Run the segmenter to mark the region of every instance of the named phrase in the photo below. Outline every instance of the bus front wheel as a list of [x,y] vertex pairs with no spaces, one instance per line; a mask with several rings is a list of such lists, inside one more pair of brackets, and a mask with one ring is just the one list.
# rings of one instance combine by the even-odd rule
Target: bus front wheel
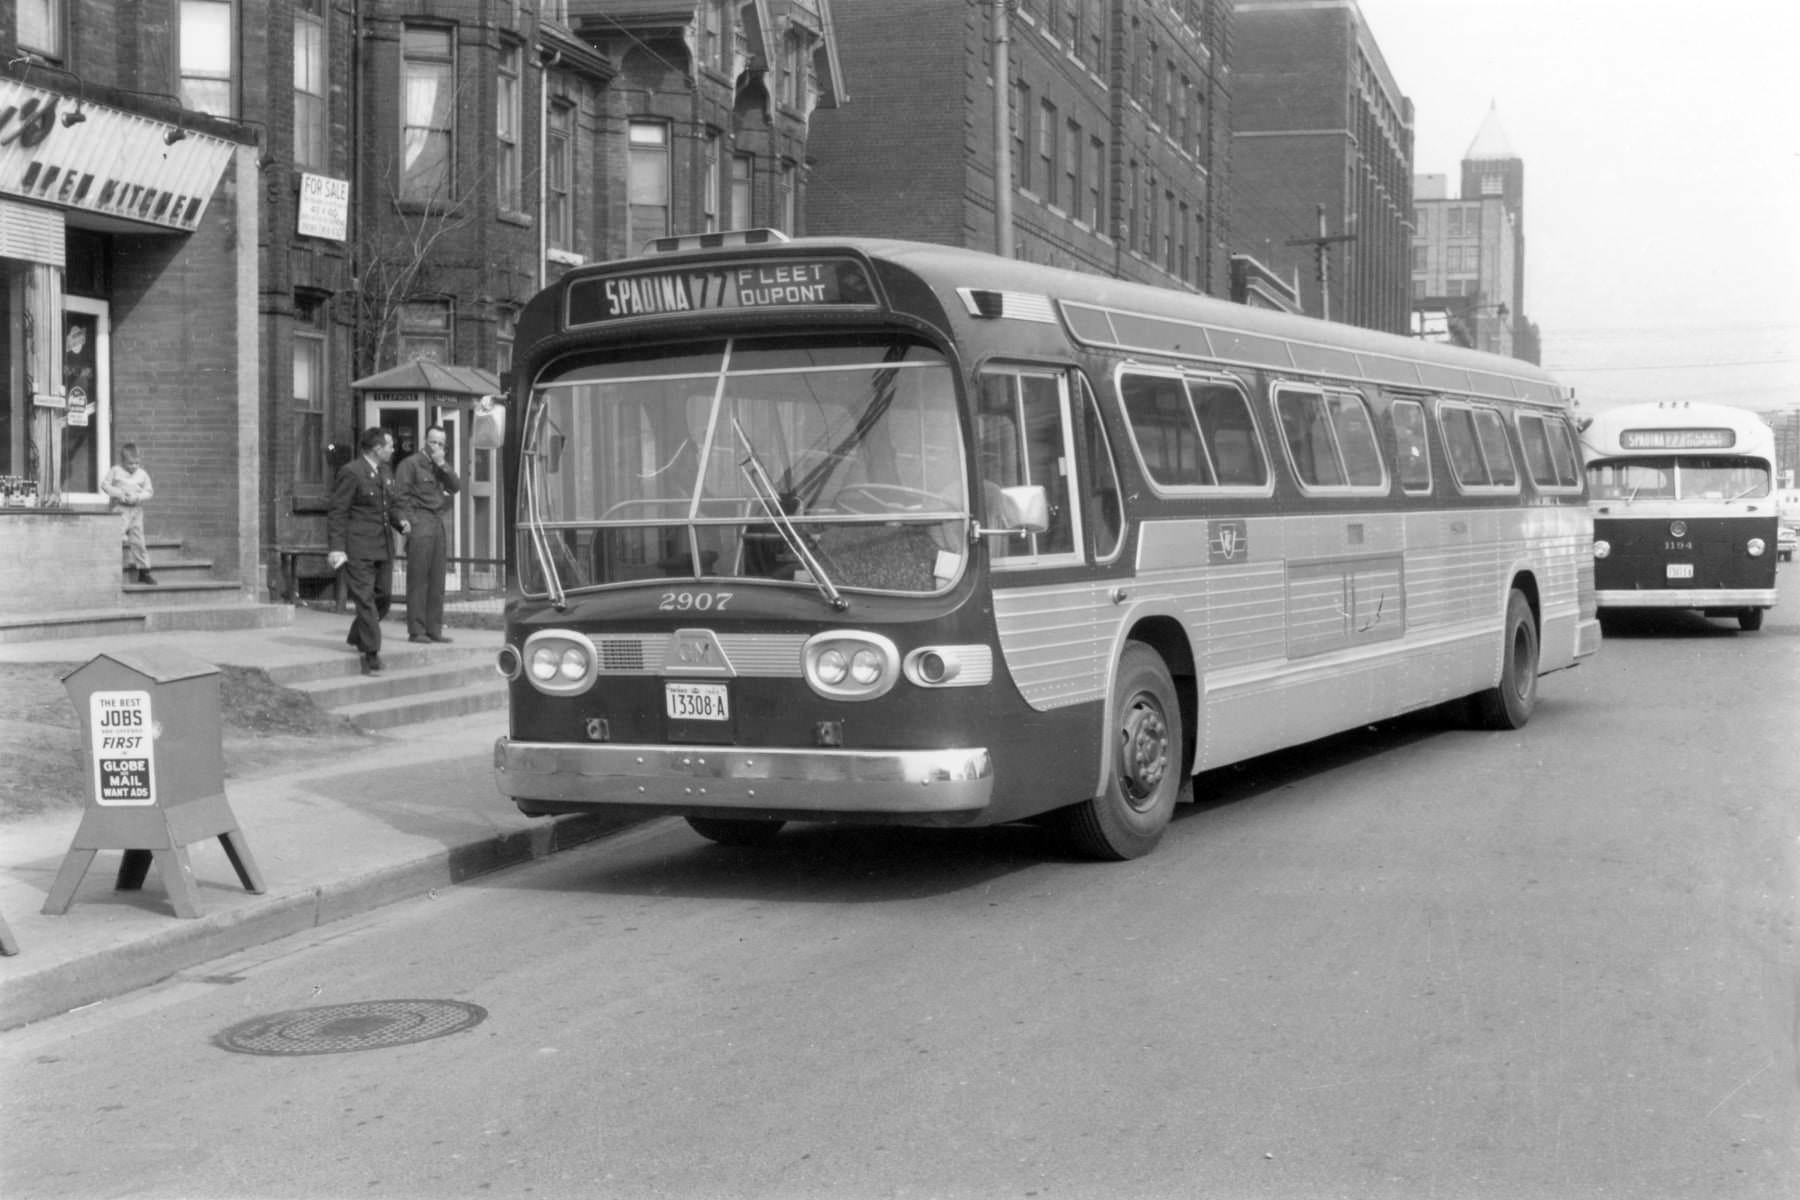
[[1106,788],[1102,794],[1061,811],[1065,834],[1078,852],[1097,859],[1126,860],[1143,856],[1156,846],[1169,822],[1182,785],[1183,725],[1176,689],[1162,658],[1144,644],[1127,645],[1118,665],[1109,734],[1114,752]]
[[1738,610],[1736,615],[1741,630],[1748,632],[1760,630],[1763,624],[1765,610],[1758,608],[1743,608]]
[[768,843],[775,838],[786,822],[778,820],[769,820],[689,816],[684,819],[696,833],[718,844],[736,847],[760,846]]
[[1509,593],[1505,625],[1505,639],[1500,680],[1496,686],[1471,698],[1472,719],[1478,728],[1498,730],[1520,729],[1528,723],[1535,705],[1539,660],[1538,632],[1529,602],[1521,591],[1515,589]]

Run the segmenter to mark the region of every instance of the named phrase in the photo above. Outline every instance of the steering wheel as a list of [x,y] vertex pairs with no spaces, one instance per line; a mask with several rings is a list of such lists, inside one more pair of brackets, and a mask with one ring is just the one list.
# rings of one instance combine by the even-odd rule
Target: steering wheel
[[852,483],[840,490],[833,499],[831,508],[856,514],[885,514],[914,509],[933,511],[952,510],[955,506],[942,496],[925,490],[904,485],[880,483]]

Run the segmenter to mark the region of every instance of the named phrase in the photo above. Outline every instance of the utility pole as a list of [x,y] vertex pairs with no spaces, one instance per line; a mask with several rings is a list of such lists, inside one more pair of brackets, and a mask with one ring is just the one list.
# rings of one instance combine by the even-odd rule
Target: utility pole
[[1288,246],[1312,246],[1315,254],[1316,276],[1321,288],[1322,316],[1326,321],[1331,319],[1329,287],[1329,258],[1327,252],[1331,244],[1355,241],[1357,235],[1348,233],[1327,235],[1325,205],[1321,202],[1317,207],[1317,233],[1315,237],[1287,239],[1284,244]]
[[994,172],[996,233],[995,253],[1003,257],[1013,257],[1012,176],[1010,121],[1011,91],[1009,57],[1009,9],[1015,0],[991,0],[993,7],[994,134],[995,140]]

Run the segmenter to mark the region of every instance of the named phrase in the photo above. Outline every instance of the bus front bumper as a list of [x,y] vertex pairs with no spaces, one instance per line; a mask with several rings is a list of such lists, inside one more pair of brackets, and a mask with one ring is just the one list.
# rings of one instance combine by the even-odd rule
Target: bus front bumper
[[1638,589],[1601,590],[1596,593],[1597,606],[1602,609],[1637,608],[1697,608],[1773,607],[1778,601],[1778,591],[1772,588],[1698,589],[1647,588]]
[[600,807],[639,806],[703,810],[728,809],[797,811],[823,814],[920,816],[976,813],[988,807],[993,785],[993,762],[985,747],[922,751],[756,749],[703,745],[688,746],[519,742],[503,736],[494,743],[494,764],[499,792],[526,807],[532,801]]

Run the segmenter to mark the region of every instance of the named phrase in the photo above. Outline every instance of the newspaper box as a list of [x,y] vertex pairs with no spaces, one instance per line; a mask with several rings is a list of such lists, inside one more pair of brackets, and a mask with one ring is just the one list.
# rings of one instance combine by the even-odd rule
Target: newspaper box
[[182,651],[158,646],[102,654],[63,678],[80,723],[86,794],[84,815],[42,910],[51,916],[65,913],[98,850],[124,850],[116,884],[120,891],[140,888],[151,864],[157,865],[176,914],[187,919],[201,915],[187,845],[217,836],[242,885],[252,893],[264,892],[263,882],[225,796],[218,668]]

